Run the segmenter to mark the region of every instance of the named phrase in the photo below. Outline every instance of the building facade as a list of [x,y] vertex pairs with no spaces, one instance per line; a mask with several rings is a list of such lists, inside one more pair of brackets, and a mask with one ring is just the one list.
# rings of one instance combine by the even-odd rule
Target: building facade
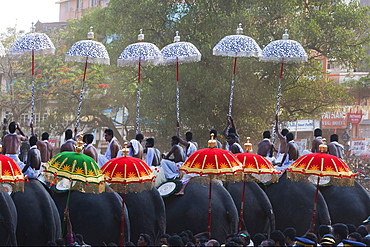
[[59,22],[65,22],[69,19],[74,18],[80,19],[83,14],[92,8],[98,7],[98,6],[102,7],[106,7],[109,1],[110,0],[61,0],[57,2],[56,3],[60,5],[59,10]]

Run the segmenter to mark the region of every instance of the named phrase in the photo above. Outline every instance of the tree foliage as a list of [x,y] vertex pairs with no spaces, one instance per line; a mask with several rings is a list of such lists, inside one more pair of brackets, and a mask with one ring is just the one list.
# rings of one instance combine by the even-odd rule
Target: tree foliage
[[[111,0],[108,8],[96,8],[79,21],[72,19],[64,31],[59,33],[58,40],[68,48],[76,41],[84,39],[89,27],[93,25],[97,40],[105,43],[111,58],[111,66],[91,66],[88,78],[88,97],[83,106],[83,113],[86,118],[87,123],[100,126],[114,126],[112,119],[103,114],[104,110],[123,108],[128,110],[128,117],[124,123],[126,127],[133,124],[135,119],[137,76],[137,68],[127,67],[116,67],[115,62],[125,47],[136,42],[140,29],[144,30],[145,42],[151,42],[162,48],[173,41],[175,31],[179,31],[182,40],[193,43],[202,53],[202,61],[197,63],[188,63],[179,65],[181,128],[182,132],[192,131],[201,148],[205,145],[210,128],[215,128],[221,132],[225,125],[228,108],[233,58],[212,56],[212,49],[224,36],[234,34],[238,24],[243,23],[244,34],[254,38],[262,49],[273,40],[281,39],[285,29],[289,30],[290,38],[301,43],[309,55],[309,62],[302,64],[291,64],[284,67],[281,109],[281,121],[299,118],[315,118],[330,107],[349,100],[343,85],[337,85],[330,81],[322,71],[322,66],[315,58],[320,54],[345,65],[350,69],[358,68],[365,55],[364,46],[369,44],[369,38],[366,34],[369,29],[368,8],[360,6],[356,0],[346,4],[341,1],[297,0],[272,1],[268,0],[215,0],[203,1],[187,0],[183,1],[167,0]],[[280,70],[280,64],[259,62],[257,58],[238,58],[235,91],[233,105],[233,114],[242,141],[248,136],[259,140],[262,130],[271,129],[274,117],[278,81]],[[155,136],[158,144],[167,145],[169,137],[175,134],[176,123],[175,66],[142,66],[142,81],[141,130],[149,135]],[[73,93],[79,87],[82,64],[63,63],[61,54],[59,63],[55,64],[56,57],[51,58],[49,66],[60,68],[53,76],[55,83],[47,87],[56,103],[53,121],[65,116],[60,111],[74,115],[72,109],[77,108],[77,95]],[[99,84],[107,84],[103,91]]]

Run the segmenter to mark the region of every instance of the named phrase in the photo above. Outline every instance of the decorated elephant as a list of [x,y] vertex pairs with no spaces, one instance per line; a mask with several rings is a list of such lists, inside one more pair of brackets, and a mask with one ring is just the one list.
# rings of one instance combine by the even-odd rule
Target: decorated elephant
[[32,246],[37,246],[46,245],[48,241],[54,241],[61,235],[61,225],[58,213],[57,208],[47,188],[37,179],[29,179],[29,181],[24,183],[24,192],[16,192],[12,194],[12,197],[17,210],[18,217],[17,224],[17,239],[18,245],[23,246],[27,245]]
[[0,228],[0,246],[17,246],[16,232],[17,222],[17,212],[16,207],[12,199],[8,193],[6,192],[0,192],[0,223],[1,221]]
[[[276,229],[283,231],[285,228],[292,227],[296,229],[298,235],[304,235],[310,228],[313,212],[316,188],[314,185],[301,182],[293,182],[286,178],[286,172],[280,178],[278,183],[276,183],[266,186],[266,193],[270,200],[275,215],[276,223]],[[331,224],[329,212],[327,205],[323,196],[319,193],[318,198],[316,219],[315,223],[316,227],[322,224]]]
[[[106,185],[106,191],[100,194],[84,193],[77,191],[71,191],[69,206],[69,213],[73,232],[81,234],[83,237],[85,242],[93,246],[103,246],[112,243],[118,244],[120,239],[120,232],[122,209],[122,198]],[[57,192],[53,187],[53,198],[57,207],[61,221],[63,221],[64,213],[68,195],[68,191]],[[124,219],[125,241],[130,241],[130,224],[126,208],[125,206],[124,215]]]
[[[190,230],[195,234],[207,231],[207,220],[209,188],[209,177],[193,177],[185,188],[184,195],[180,196],[173,195],[164,198],[166,208],[167,230],[168,233],[179,233],[185,230]],[[231,196],[227,190],[221,185],[214,181],[212,188],[212,212],[211,233],[211,237],[216,239],[221,242],[225,242],[226,236],[237,231],[238,217],[237,209]]]
[[[247,182],[245,190],[244,209],[243,218],[244,224],[243,229],[246,228],[251,235],[255,235],[257,233],[269,233],[275,230],[275,218],[270,201],[265,192],[261,189],[257,183],[253,182]],[[242,197],[243,182],[239,182],[235,183],[228,183],[226,187],[228,191],[232,197],[239,212],[240,212],[241,203]]]
[[140,233],[144,233],[148,234],[151,238],[153,244],[158,242],[160,235],[166,233],[166,215],[164,203],[162,198],[156,188],[151,189],[153,190],[148,191],[148,190],[138,193],[131,192],[125,195],[125,202],[128,212],[130,220],[131,234],[131,239],[134,243],[138,240]]
[[368,193],[359,183],[355,181],[355,185],[351,187],[347,187],[329,186],[320,187],[320,191],[324,198],[328,207],[332,223],[333,224],[338,223],[353,224],[357,226],[363,223],[361,222],[370,215],[370,197]]

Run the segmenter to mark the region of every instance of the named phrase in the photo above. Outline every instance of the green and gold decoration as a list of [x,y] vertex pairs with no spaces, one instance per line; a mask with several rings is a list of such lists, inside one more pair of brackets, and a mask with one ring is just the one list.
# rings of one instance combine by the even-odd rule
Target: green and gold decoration
[[100,193],[104,192],[105,188],[104,182],[104,178],[99,167],[95,161],[90,157],[84,154],[73,152],[63,152],[58,154],[51,159],[45,167],[45,171],[47,175],[47,181],[51,182],[55,180],[56,176],[60,180],[64,178],[77,182],[71,189],[76,190],[87,193]]
[[84,154],[80,154],[83,149],[82,133],[80,134],[77,143],[75,147],[76,152],[63,152],[56,155],[49,161],[45,167],[44,175],[47,181],[52,183],[52,185],[61,180],[65,178],[71,181],[75,182],[73,187],[71,182],[70,190],[77,190],[86,193],[101,193],[105,191],[105,187],[104,178],[102,173],[98,165],[93,158]]

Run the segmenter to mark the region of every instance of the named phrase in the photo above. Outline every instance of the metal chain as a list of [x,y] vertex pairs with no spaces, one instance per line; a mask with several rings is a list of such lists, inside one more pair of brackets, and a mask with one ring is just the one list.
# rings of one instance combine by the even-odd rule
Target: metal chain
[[179,84],[177,80],[176,82],[176,102],[177,106],[176,104],[177,109],[176,107],[177,118],[177,122],[180,123],[180,97]]
[[232,113],[232,105],[234,90],[235,74],[233,74],[232,77],[232,79],[230,93],[229,109],[228,115],[231,115]]
[[32,88],[31,92],[32,90],[31,106],[31,123],[34,123],[34,114],[35,98],[35,88],[34,81],[34,77],[32,74]]
[[140,101],[140,83],[138,83],[137,94],[137,101],[136,116],[136,134],[140,133],[139,132],[139,117]]
[[[279,109],[281,97],[281,79],[280,77],[279,81],[277,97],[276,106],[276,112],[275,110],[276,117],[279,113]],[[273,129],[273,137],[272,142],[274,145],[276,138],[277,134],[275,130],[275,126]],[[276,122],[274,122],[274,127],[276,124]]]
[[77,129],[79,125],[79,121],[81,113],[81,109],[83,97],[84,89],[84,81],[82,81],[81,93],[80,94],[78,108],[76,122],[76,127]]

